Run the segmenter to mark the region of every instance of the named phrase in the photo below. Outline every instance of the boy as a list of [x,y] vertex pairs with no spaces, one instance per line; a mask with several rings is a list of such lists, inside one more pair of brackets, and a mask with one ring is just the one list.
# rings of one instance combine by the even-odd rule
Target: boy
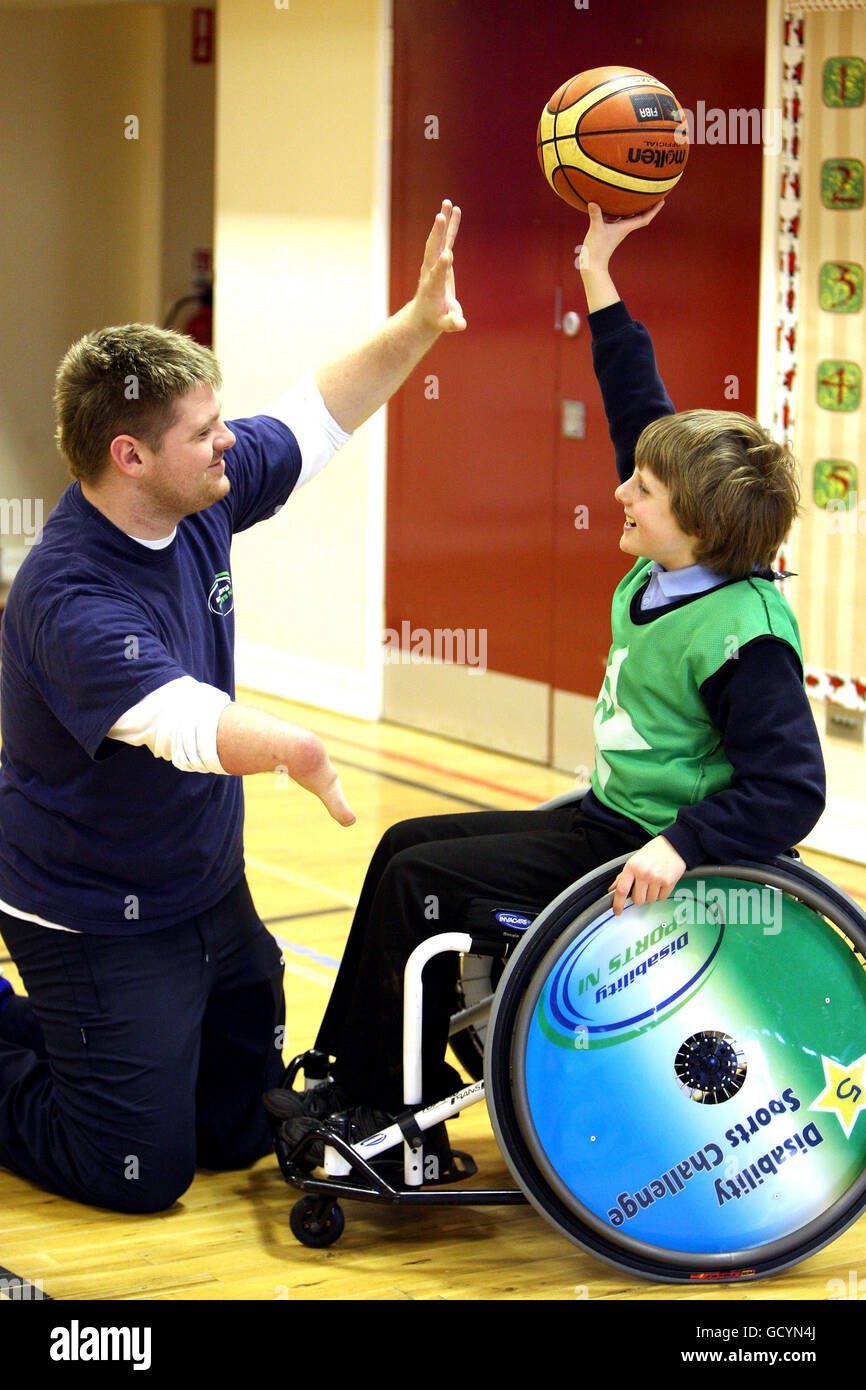
[[[294,1144],[322,1117],[339,1113],[351,1143],[377,1131],[401,1106],[402,971],[414,946],[436,932],[477,927],[496,905],[534,914],[581,875],[627,852],[630,856],[613,883],[615,909],[668,897],[685,870],[699,864],[770,859],[807,835],[824,807],[824,764],[804,685],[797,623],[768,568],[796,516],[798,496],[794,459],[753,421],[738,413],[699,411],[676,415],[658,375],[649,334],[631,319],[610,278],[607,261],[624,237],[653,220],[662,204],[639,216],[607,224],[594,204],[580,262],[593,338],[593,354],[621,480],[615,495],[626,513],[619,547],[637,561],[615,591],[612,612],[613,643],[595,715],[596,757],[591,789],[580,804],[528,812],[489,812],[414,820],[394,826],[384,835],[369,867],[345,952],[316,1046],[336,1059],[330,1084],[302,1095],[283,1090],[265,1096],[266,1107]],[[424,1104],[449,1094],[458,1082],[444,1057],[455,990],[456,956],[437,955],[424,969]],[[424,910],[433,897],[438,906],[435,922]],[[436,1135],[447,1165],[447,1140]]]

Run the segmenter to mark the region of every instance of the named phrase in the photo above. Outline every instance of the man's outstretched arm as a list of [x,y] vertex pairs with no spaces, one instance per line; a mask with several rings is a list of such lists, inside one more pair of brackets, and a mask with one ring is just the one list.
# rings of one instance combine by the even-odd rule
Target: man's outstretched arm
[[365,343],[318,369],[314,376],[328,411],[342,429],[350,434],[388,401],[443,332],[458,332],[465,329],[466,321],[455,292],[453,245],[460,225],[461,211],[446,200],[435,220],[427,241],[417,289],[412,300],[388,320],[381,330]]
[[197,774],[224,774],[240,776],[282,770],[301,787],[318,797],[333,818],[346,827],[356,819],[342,792],[338,775],[331,763],[324,745],[317,735],[259,709],[233,702],[228,693],[188,676],[181,676],[158,687],[129,709],[108,732],[107,737],[134,746],[147,746],[155,757],[169,761],[181,771]]
[[318,797],[332,817],[345,827],[354,824],[355,816],[344,797],[337,772],[331,764],[322,741],[315,734],[255,708],[231,703],[226,706],[220,718],[217,733],[217,752],[223,770],[230,775],[244,775],[281,769],[300,786]]

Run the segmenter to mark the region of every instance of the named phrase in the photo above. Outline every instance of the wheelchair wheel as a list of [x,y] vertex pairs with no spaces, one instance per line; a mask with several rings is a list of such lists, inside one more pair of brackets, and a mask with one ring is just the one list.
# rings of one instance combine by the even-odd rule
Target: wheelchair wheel
[[489,1019],[485,1064],[488,1104],[497,1140],[517,1182],[541,1215],[578,1246],[619,1267],[660,1282],[742,1280],[768,1276],[796,1263],[838,1236],[866,1207],[866,919],[850,898],[796,860],[782,857],[766,869],[714,866],[687,874],[668,900],[612,913],[608,886],[625,859],[606,865],[565,892],[541,914],[508,964]]
[[327,1197],[307,1195],[298,1200],[291,1208],[289,1218],[291,1230],[299,1242],[312,1248],[324,1248],[336,1242],[343,1232],[345,1225],[345,1217],[340,1204]]

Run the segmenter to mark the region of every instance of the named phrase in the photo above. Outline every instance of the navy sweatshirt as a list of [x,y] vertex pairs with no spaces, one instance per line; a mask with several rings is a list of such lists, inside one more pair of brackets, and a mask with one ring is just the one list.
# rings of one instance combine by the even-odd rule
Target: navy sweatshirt
[[232,535],[270,516],[286,501],[299,476],[302,458],[293,433],[275,418],[257,417],[230,423],[237,442],[224,456],[232,491],[211,507],[182,519],[169,546],[151,550],[123,533],[85,499],[77,482],[66,489],[13,582],[4,619],[0,703],[3,748],[0,757],[0,901],[55,925],[97,934],[136,934],[167,927],[208,909],[224,897],[244,874],[242,778],[182,771],[146,749],[105,737],[122,713],[166,683],[186,674],[234,695],[234,622],[230,568]]

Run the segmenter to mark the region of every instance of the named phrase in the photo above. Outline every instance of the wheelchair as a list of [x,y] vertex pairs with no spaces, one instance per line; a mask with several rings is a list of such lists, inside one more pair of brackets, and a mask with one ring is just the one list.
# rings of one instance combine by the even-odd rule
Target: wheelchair
[[[284,1178],[305,1194],[291,1209],[291,1231],[306,1246],[330,1246],[344,1231],[341,1199],[408,1204],[528,1203],[567,1240],[618,1269],[660,1283],[739,1282],[771,1276],[797,1263],[837,1238],[866,1209],[866,916],[852,899],[790,852],[763,866],[715,865],[688,871],[667,900],[613,911],[609,886],[628,856],[604,864],[565,890],[527,926],[512,922],[496,939],[459,932],[442,933],[418,946],[406,967],[404,999],[404,1110],[390,1127],[352,1147],[325,1121],[290,1150],[275,1130],[275,1147]],[[459,951],[463,968],[452,1039],[472,1082],[438,1104],[421,1109],[420,1047],[424,964],[439,951]],[[424,1132],[484,1099],[495,1136],[516,1187],[502,1190],[448,1187],[425,1165]],[[293,1060],[286,1084],[308,1067],[307,1082],[326,1060],[308,1052]],[[304,1151],[324,1139],[324,1178],[313,1175]],[[456,1176],[475,1175],[470,1162]]]

